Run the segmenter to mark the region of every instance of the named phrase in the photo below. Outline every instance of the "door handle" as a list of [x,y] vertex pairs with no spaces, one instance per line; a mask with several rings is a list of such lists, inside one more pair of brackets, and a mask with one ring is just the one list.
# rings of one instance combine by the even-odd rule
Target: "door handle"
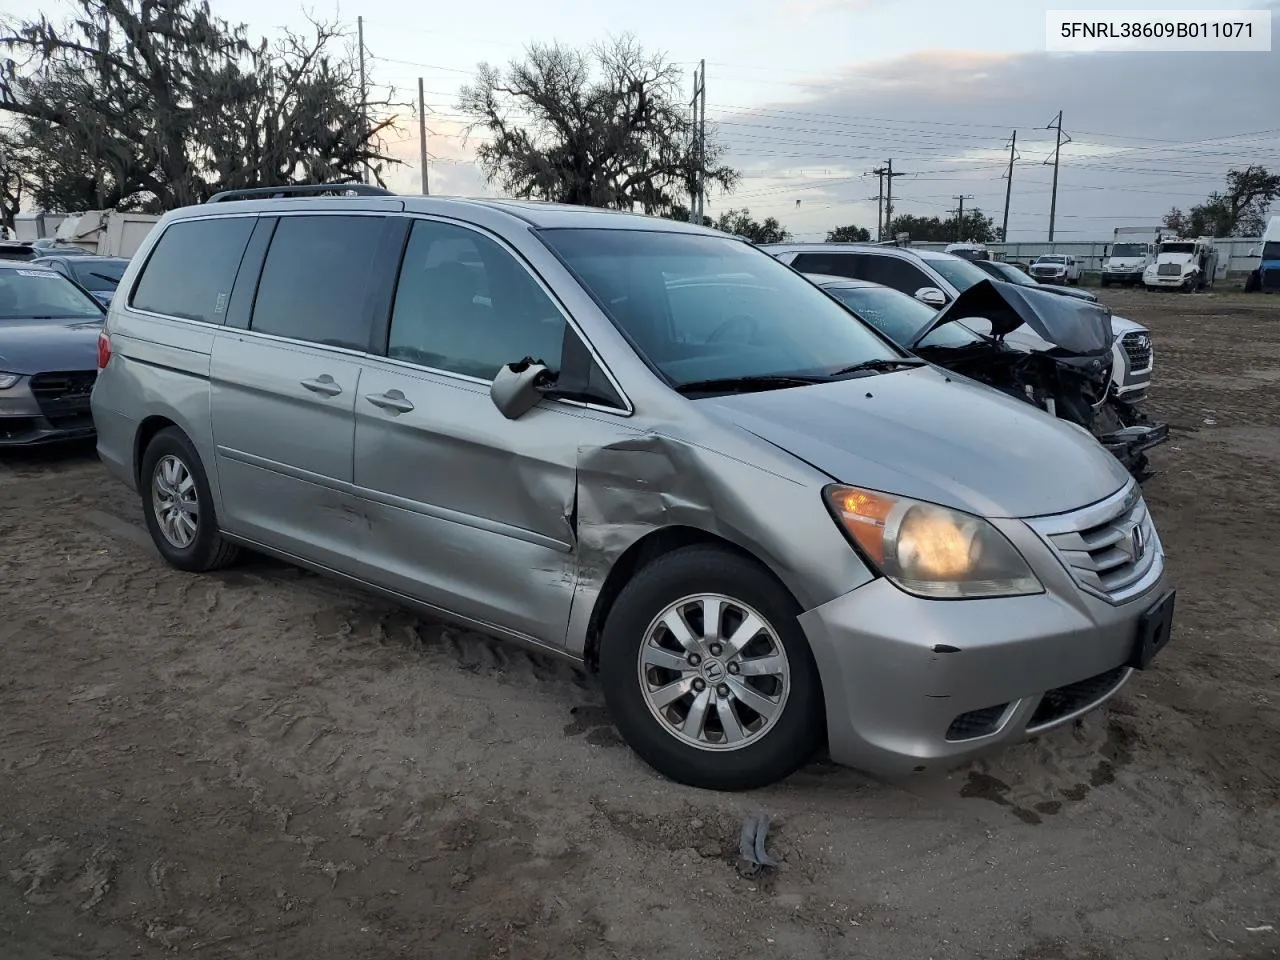
[[342,389],[329,374],[324,374],[317,378],[299,381],[302,386],[312,392],[328,397],[333,397],[341,394]]
[[382,409],[396,413],[406,413],[415,409],[414,404],[410,401],[399,390],[392,390],[381,394],[369,394],[364,398],[372,404]]

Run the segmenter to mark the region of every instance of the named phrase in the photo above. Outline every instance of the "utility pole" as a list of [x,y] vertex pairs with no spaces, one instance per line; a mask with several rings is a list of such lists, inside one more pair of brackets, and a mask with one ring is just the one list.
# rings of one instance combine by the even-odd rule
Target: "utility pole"
[[879,167],[870,172],[878,176],[879,184],[877,203],[877,241],[884,241],[884,221],[883,214],[884,198],[885,175],[888,169],[884,167]]
[[963,242],[965,238],[964,235],[964,201],[967,199],[973,199],[973,195],[957,195],[952,198],[958,200],[956,238],[956,242]]
[[[361,116],[362,129],[361,134],[361,145],[362,151],[366,149],[369,129],[366,80],[365,59],[365,47],[363,37],[363,17],[359,16],[357,20],[359,58],[359,73]],[[369,163],[366,157],[364,165],[364,182],[368,184],[370,170]]]
[[1008,243],[1008,222],[1011,194],[1011,188],[1014,162],[1016,158],[1016,128],[1011,137],[1008,171],[1006,175],[1007,179],[1001,238],[1003,242]]
[[691,102],[692,120],[692,154],[696,167],[691,188],[689,215],[689,221],[701,225],[703,221],[704,202],[705,132],[705,60],[701,60],[699,67],[695,69],[693,93]]
[[424,82],[423,77],[418,77],[418,105],[420,144],[421,190],[423,195],[429,195],[428,166],[428,156],[426,136]]
[[[1056,129],[1056,143],[1053,158],[1053,174],[1048,241],[1053,242],[1056,214],[1056,203],[1058,184],[1059,162],[1060,151],[1064,141],[1064,135],[1062,129],[1062,112],[1060,109],[1054,121],[1047,125],[1045,129]],[[1072,138],[1066,136],[1065,142],[1070,143]]]
[[[893,178],[907,175],[903,172],[893,172],[893,160],[889,158],[886,162],[884,175],[886,182],[884,217],[884,233],[890,233],[892,222],[892,182]],[[894,239],[891,235],[888,239]]]
[[706,59],[700,59],[700,74],[699,92],[700,98],[698,135],[699,139],[699,181],[698,222],[700,226],[704,217],[705,197],[705,163],[706,159],[705,140],[706,100]]

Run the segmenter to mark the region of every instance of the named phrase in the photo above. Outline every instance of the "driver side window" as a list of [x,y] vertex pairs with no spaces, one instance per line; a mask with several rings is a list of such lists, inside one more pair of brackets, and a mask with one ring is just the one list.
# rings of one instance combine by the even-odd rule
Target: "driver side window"
[[565,327],[564,316],[523,265],[493,239],[467,228],[433,220],[415,220],[402,264],[394,302],[387,349],[389,358],[491,381],[503,365],[531,356],[555,371],[559,371]]

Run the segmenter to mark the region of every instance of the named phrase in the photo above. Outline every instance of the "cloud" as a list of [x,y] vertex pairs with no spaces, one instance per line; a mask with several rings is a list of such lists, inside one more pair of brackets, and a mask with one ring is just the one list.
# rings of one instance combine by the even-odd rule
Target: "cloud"
[[[487,183],[474,157],[475,136],[464,143],[465,123],[433,115],[428,118],[429,186],[432,195],[464,196],[495,195],[499,192]],[[387,154],[402,162],[389,168],[384,175],[390,188],[397,192],[415,194],[421,191],[420,149],[416,119],[400,123],[399,129],[388,131]]]
[[[1280,144],[1272,109],[1280,82],[1280,59],[1273,53],[995,53],[966,50],[928,50],[889,60],[855,64],[841,73],[804,84],[808,97],[724,113],[716,130],[728,146],[730,163],[753,174],[736,195],[715,203],[716,209],[732,204],[775,215],[798,234],[818,235],[855,214],[874,227],[877,178],[866,173],[893,156],[896,170],[910,173],[894,181],[895,208],[901,213],[940,215],[955,204],[952,194],[973,194],[966,204],[998,215],[1003,208],[1010,133],[1017,128],[1021,161],[1015,164],[1010,237],[1043,238],[1047,226],[1052,168],[1042,164],[1053,153],[1055,131],[1046,128],[1060,109],[1070,142],[1062,148],[1056,233],[1067,239],[1105,237],[1115,224],[1154,221],[1171,206],[1190,206],[1221,185],[1229,167],[1257,163],[1280,168]],[[809,177],[800,191],[793,172],[834,165],[857,174]]]

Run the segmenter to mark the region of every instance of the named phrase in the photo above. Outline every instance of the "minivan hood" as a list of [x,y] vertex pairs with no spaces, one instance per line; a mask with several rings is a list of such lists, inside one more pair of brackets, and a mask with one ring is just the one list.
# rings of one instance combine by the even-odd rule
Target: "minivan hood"
[[97,338],[103,326],[102,320],[0,320],[0,371],[17,374],[28,375],[42,372],[95,370],[97,366]]
[[1024,324],[1043,339],[1073,354],[1086,356],[1108,352],[1112,339],[1109,310],[1100,304],[992,279],[985,279],[968,288],[936,315],[933,321],[917,334],[910,347],[915,348],[931,331],[948,322],[981,317],[991,323],[991,335],[997,337],[1006,335]]
[[840,482],[914,498],[989,517],[1029,517],[1069,511],[1107,497],[1130,481],[1126,470],[1088,432],[1021,401],[929,366],[904,371],[810,386],[696,400],[714,416],[773,444]]

